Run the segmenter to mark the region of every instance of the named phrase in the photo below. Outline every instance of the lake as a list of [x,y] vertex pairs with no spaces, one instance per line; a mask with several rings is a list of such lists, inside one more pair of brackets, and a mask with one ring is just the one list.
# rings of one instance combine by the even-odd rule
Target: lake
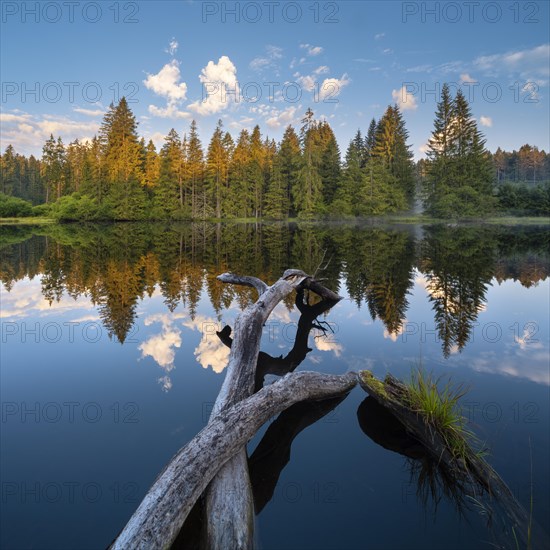
[[[550,512],[549,384],[550,227],[520,226],[317,224],[225,224],[145,225],[129,224],[100,225],[0,226],[1,332],[1,471],[2,485],[1,548],[105,548],[118,534],[171,456],[205,426],[221,385],[229,351],[215,332],[233,324],[240,310],[256,298],[254,289],[221,284],[215,276],[226,271],[257,276],[271,284],[289,267],[313,273],[345,298],[310,322],[307,348],[302,348],[297,369],[340,374],[350,370],[369,369],[382,378],[387,372],[407,380],[416,366],[470,388],[461,405],[469,427],[490,453],[487,458],[521,503],[539,524],[547,525]],[[373,438],[372,431],[379,425],[365,392],[357,386],[344,400],[296,405],[263,427],[248,447],[257,512],[256,525],[258,544],[262,549],[457,548],[491,548],[501,526],[495,517],[491,528],[475,505],[460,509],[441,486],[427,491],[418,462],[384,441],[384,432]],[[294,351],[300,313],[292,296],[277,307],[263,330],[262,351],[275,357]]]

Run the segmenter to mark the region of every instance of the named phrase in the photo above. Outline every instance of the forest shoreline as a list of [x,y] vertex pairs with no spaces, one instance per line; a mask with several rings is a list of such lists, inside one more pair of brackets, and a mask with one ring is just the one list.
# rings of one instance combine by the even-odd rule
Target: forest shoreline
[[497,216],[481,218],[436,218],[420,215],[402,215],[361,217],[351,218],[347,217],[339,218],[323,218],[315,219],[287,218],[279,220],[267,218],[220,218],[177,220],[136,220],[124,221],[118,220],[84,221],[59,221],[53,218],[43,217],[18,217],[0,218],[0,225],[45,225],[56,224],[65,225],[70,224],[89,225],[122,223],[151,224],[167,223],[171,224],[204,223],[242,224],[253,223],[310,223],[315,224],[346,223],[373,223],[432,224],[476,224],[483,225],[487,224],[508,225],[550,225],[550,217],[524,216]]

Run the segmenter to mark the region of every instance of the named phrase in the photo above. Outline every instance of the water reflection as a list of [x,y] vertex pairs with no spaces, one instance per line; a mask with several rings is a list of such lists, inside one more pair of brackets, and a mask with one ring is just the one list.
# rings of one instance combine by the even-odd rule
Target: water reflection
[[[135,323],[140,300],[159,292],[169,313],[174,313],[179,304],[184,306],[191,321],[196,318],[198,302],[205,292],[218,317],[233,304],[244,308],[254,297],[254,289],[220,284],[214,276],[223,271],[251,274],[272,283],[289,265],[313,273],[323,258],[330,260],[323,276],[326,285],[338,291],[343,283],[351,300],[360,308],[366,305],[373,320],[380,319],[385,326],[385,337],[395,340],[402,334],[409,303],[408,297],[416,281],[424,286],[433,311],[435,324],[445,357],[461,351],[470,339],[479,314],[486,306],[486,293],[491,284],[514,280],[529,288],[548,277],[550,231],[546,228],[465,227],[383,228],[355,225],[251,225],[191,224],[179,226],[121,224],[102,227],[48,226],[41,228],[4,227],[0,243],[0,279],[9,293],[17,280],[39,276],[43,301],[30,307],[22,302],[25,289],[18,290],[16,301],[4,300],[2,317],[7,320],[19,319],[48,307],[68,307],[70,297],[79,303],[86,302],[91,314],[98,314],[110,337],[124,343]],[[182,343],[173,322],[159,320],[163,331],[140,346],[143,356],[152,356],[164,370],[169,371],[175,349]],[[209,349],[198,352],[203,367],[209,356],[219,354],[221,348]],[[293,296],[285,301],[286,308],[294,309]],[[329,343],[322,341],[316,346],[324,351]],[[220,360],[211,363],[215,370],[220,368]],[[337,356],[341,350],[333,346],[332,350]]]

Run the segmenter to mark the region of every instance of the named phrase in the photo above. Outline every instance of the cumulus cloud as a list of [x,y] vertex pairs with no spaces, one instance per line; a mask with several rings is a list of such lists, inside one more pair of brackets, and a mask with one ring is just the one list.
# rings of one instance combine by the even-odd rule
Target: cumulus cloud
[[344,74],[340,79],[334,78],[329,78],[324,80],[319,89],[319,100],[322,101],[335,98],[340,95],[341,91],[350,83],[350,79],[349,79],[347,74]]
[[230,104],[234,104],[240,93],[237,80],[237,69],[230,59],[226,56],[219,57],[218,64],[211,61],[202,70],[199,79],[203,86],[203,93],[206,93],[206,98],[201,101],[197,101],[188,106],[188,108],[201,115],[209,115],[217,113],[227,108]]
[[493,122],[491,117],[485,116],[481,116],[480,119],[480,124],[483,126],[488,127],[492,127]]
[[150,90],[157,95],[166,98],[167,104],[165,108],[160,108],[153,105],[149,105],[149,112],[153,115],[166,118],[185,118],[189,115],[178,110],[178,106],[186,99],[187,93],[187,84],[184,82],[180,82],[181,76],[178,60],[174,59],[163,66],[161,70],[155,74],[149,74],[143,82],[146,88]]
[[313,92],[319,97],[316,97],[316,101],[320,101],[329,100],[337,97],[341,92],[351,81],[345,72],[340,78],[326,78],[321,82],[316,78],[318,75],[327,73],[330,69],[326,66],[320,66],[310,75],[302,75],[298,72],[293,75],[297,82],[304,91]]
[[418,106],[415,98],[412,92],[408,91],[406,86],[404,86],[399,90],[392,90],[392,97],[394,101],[399,107],[402,110],[416,110]]
[[152,91],[156,94],[165,97],[170,101],[181,101],[186,99],[187,89],[187,84],[184,82],[179,82],[180,76],[179,61],[173,60],[164,65],[162,69],[156,74],[149,74],[143,82],[146,88]]
[[271,112],[271,116],[266,119],[266,123],[269,127],[274,128],[279,128],[283,126],[290,124],[295,120],[298,110],[298,106],[291,106],[281,111],[275,109]]
[[374,37],[375,40],[379,40],[385,37],[387,35],[383,32],[381,33],[375,34]]

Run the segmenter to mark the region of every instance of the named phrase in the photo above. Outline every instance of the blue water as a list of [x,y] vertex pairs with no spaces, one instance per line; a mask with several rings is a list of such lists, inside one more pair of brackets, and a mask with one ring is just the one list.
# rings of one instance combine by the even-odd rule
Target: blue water
[[[169,458],[205,425],[223,380],[228,351],[214,333],[226,325],[232,326],[242,306],[255,295],[251,289],[234,290],[215,281],[215,275],[229,270],[275,280],[288,266],[310,271],[330,259],[324,282],[345,298],[320,318],[326,331],[313,329],[308,339],[311,350],[297,369],[336,373],[367,368],[380,376],[408,377],[415,364],[470,387],[461,405],[469,427],[490,450],[488,460],[527,509],[533,498],[533,518],[544,526],[550,514],[549,383],[549,229],[542,227],[529,228],[314,226],[181,226],[159,230],[128,224],[108,227],[3,228],[1,249],[1,477],[2,481],[1,548],[104,548],[115,538]],[[407,457],[379,446],[362,431],[356,414],[367,393],[356,387],[347,398],[293,438],[289,462],[275,468],[278,482],[257,517],[257,537],[261,548],[351,549],[356,548],[492,548],[485,518],[472,509],[460,515],[449,499],[421,503]],[[299,313],[291,299],[277,307],[263,331],[262,351],[278,357],[292,349]],[[251,456],[271,422],[248,445]]]

